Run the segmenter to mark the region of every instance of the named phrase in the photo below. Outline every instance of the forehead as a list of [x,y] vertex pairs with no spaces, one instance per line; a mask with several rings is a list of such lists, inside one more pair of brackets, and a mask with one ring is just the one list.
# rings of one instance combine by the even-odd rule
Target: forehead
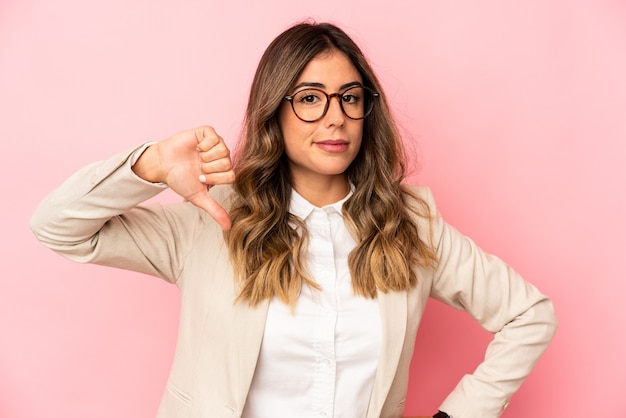
[[330,50],[317,55],[307,64],[298,78],[296,84],[303,83],[319,83],[330,89],[336,88],[347,83],[356,81],[363,82],[359,72],[346,55],[340,51],[334,50]]

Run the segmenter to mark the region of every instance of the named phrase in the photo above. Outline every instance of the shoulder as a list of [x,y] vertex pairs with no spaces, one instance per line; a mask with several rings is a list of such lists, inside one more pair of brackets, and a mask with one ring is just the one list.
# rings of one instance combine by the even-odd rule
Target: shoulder
[[404,194],[404,200],[411,210],[427,217],[431,217],[437,213],[437,210],[433,194],[430,188],[425,186],[420,186],[408,184],[402,184],[402,191]]
[[404,195],[404,202],[423,238],[427,238],[426,242],[431,248],[435,249],[439,244],[440,240],[445,224],[437,208],[433,194],[430,188],[422,186],[417,186],[403,183],[402,188]]

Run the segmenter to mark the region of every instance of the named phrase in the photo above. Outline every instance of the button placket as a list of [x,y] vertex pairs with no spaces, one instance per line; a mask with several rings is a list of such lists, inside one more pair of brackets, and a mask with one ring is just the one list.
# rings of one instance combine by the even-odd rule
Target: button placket
[[335,334],[337,317],[336,288],[336,275],[333,246],[328,216],[326,212],[316,208],[308,219],[309,223],[311,266],[311,272],[323,289],[320,293],[320,304],[317,319],[315,353],[317,361],[317,367],[314,384],[316,397],[315,408],[319,410],[319,416],[331,416],[334,409],[334,397],[336,377],[335,348]]

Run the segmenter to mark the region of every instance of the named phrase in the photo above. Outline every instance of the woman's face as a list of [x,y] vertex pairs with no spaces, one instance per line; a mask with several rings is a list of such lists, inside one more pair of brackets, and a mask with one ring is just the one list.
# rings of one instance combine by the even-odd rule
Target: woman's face
[[[279,122],[284,139],[285,151],[289,161],[294,188],[299,191],[299,187],[330,187],[340,185],[345,188],[346,184],[344,173],[355,158],[361,146],[363,127],[363,120],[354,120],[347,117],[342,111],[337,97],[332,97],[327,112],[321,119],[314,122],[305,122],[299,119],[294,112],[290,103],[286,101],[282,104],[279,113]],[[344,54],[335,50],[318,55],[307,64],[290,93],[291,95],[304,89],[313,87],[322,90],[328,94],[342,92],[350,85],[362,82],[359,72]]]

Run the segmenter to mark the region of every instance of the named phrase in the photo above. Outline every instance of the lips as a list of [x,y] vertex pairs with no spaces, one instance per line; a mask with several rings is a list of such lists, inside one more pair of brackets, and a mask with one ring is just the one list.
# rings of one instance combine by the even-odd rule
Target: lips
[[315,142],[315,145],[319,148],[327,152],[331,152],[335,153],[339,152],[343,152],[347,150],[349,145],[348,141],[341,139],[334,140],[331,139]]

